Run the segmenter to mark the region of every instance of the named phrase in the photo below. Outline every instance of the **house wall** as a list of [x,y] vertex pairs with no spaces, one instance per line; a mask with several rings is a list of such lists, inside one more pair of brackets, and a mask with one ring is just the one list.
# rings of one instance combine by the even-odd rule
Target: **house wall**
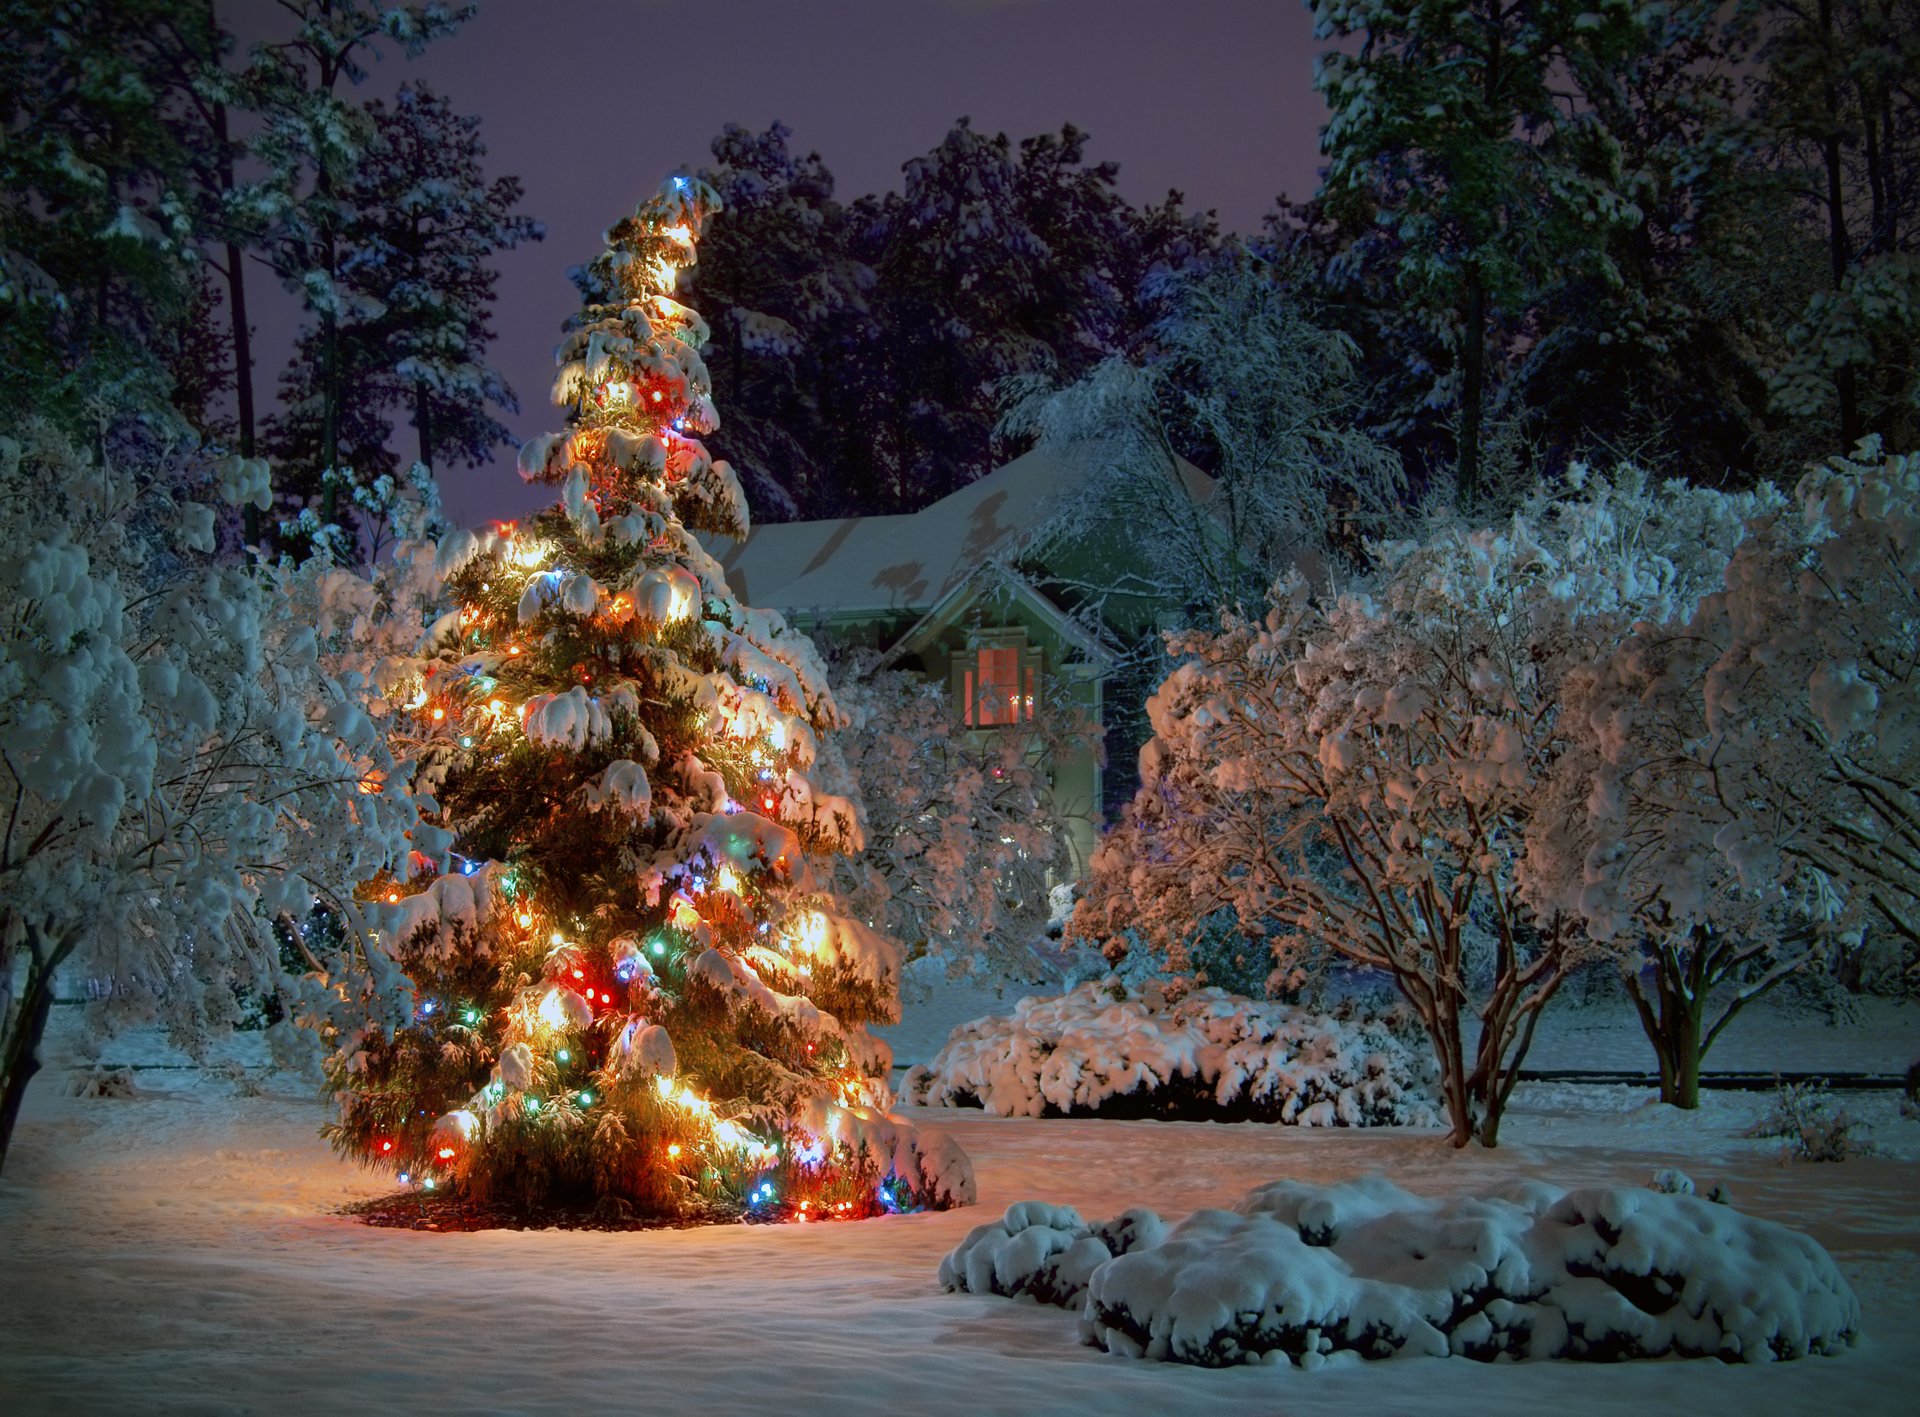
[[[1102,787],[1103,679],[1100,670],[1085,661],[1077,647],[1017,594],[994,594],[972,601],[948,623],[932,626],[914,615],[809,614],[798,611],[785,611],[790,624],[807,633],[894,653],[893,667],[918,673],[951,693],[957,670],[969,650],[1008,631],[1023,633],[1027,644],[1040,650],[1043,685],[1037,710],[1086,714],[1095,731],[1073,750],[1055,753],[1046,765],[1057,810],[1065,823],[1072,878],[1084,877],[1098,836]],[[901,643],[908,630],[914,631],[911,643]],[[955,714],[961,713],[960,699],[954,696]]]

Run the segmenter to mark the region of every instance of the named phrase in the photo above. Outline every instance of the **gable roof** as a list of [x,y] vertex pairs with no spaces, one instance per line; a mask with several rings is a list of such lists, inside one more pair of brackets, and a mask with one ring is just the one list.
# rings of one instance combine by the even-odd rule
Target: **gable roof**
[[971,606],[994,594],[1007,594],[1026,605],[1029,611],[1057,634],[1065,644],[1077,650],[1083,661],[1105,669],[1113,659],[1116,648],[1095,629],[1085,628],[1015,570],[999,559],[989,559],[965,576],[883,654],[880,663],[884,667],[902,655],[922,651],[928,642],[962,617]]
[[[915,514],[756,525],[744,541],[707,537],[708,548],[724,569],[730,587],[743,602],[788,611],[814,611],[829,614],[924,612],[947,598],[990,558],[1013,555],[1088,478],[1098,453],[1091,445],[1036,448]],[[1203,503],[1212,495],[1213,479],[1180,458],[1177,470],[1192,496]]]

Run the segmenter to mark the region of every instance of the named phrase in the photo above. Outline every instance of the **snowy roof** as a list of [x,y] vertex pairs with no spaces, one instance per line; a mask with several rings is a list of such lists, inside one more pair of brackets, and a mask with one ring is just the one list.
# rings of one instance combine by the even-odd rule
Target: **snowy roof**
[[[988,559],[1014,552],[1088,479],[1092,452],[1071,447],[1034,449],[915,514],[757,525],[743,543],[720,537],[706,538],[709,550],[726,570],[729,585],[744,603],[784,610],[844,614],[924,611],[943,600]],[[1179,474],[1196,500],[1208,500],[1214,480],[1184,460],[1177,460]]]

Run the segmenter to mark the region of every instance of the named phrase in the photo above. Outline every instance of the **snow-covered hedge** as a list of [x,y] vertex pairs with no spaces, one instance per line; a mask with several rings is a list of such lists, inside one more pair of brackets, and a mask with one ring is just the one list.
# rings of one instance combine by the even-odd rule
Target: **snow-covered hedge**
[[912,1068],[904,1084],[908,1098],[927,1105],[980,1106],[999,1115],[1150,1117],[1273,1121],[1307,1126],[1433,1124],[1431,1059],[1398,1038],[1381,1015],[1331,1016],[1284,1004],[1247,999],[1216,989],[1199,989],[1170,1004],[1152,987],[1141,996],[1115,998],[1124,986],[1096,980],[1060,996],[1025,998],[1011,1015],[980,1018],[957,1027],[931,1065]]
[[1168,1230],[1151,1211],[1133,1210],[1106,1226],[1090,1226],[1070,1209],[1028,1201],[1011,1207],[1002,1221],[977,1228],[939,1266],[943,1289],[1033,1297],[1080,1311],[1081,1339],[1114,1353],[1210,1366],[1285,1359],[1309,1368],[1343,1354],[1358,1359],[1408,1355],[1606,1360],[1674,1356],[1760,1362],[1838,1352],[1858,1337],[1859,1304],[1826,1251],[1806,1235],[1695,1196],[1631,1188],[1561,1189],[1529,1180],[1488,1196],[1421,1198],[1377,1177],[1329,1186],[1282,1181],[1252,1191],[1232,1210],[1200,1210]]

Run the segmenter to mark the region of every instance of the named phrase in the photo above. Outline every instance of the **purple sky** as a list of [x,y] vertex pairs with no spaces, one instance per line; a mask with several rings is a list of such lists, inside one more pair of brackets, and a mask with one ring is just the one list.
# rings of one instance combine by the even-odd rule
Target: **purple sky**
[[[526,185],[525,209],[547,223],[546,241],[503,255],[493,357],[520,396],[523,412],[506,420],[521,437],[560,426],[560,414],[545,403],[559,328],[578,298],[563,273],[599,249],[599,233],[677,166],[704,163],[710,140],[728,120],[759,129],[778,118],[792,127],[797,148],[821,152],[843,198],[897,187],[902,163],[932,148],[958,116],[1017,139],[1071,122],[1092,135],[1089,157],[1119,163],[1121,191],[1137,204],[1179,187],[1191,206],[1216,209],[1228,230],[1253,230],[1278,193],[1306,197],[1316,185],[1317,129],[1325,113],[1311,86],[1311,15],[1294,0],[766,0],[484,0],[476,20],[411,64],[391,53],[366,85],[370,93],[389,94],[402,78],[421,78],[482,119],[491,173],[516,173]],[[507,454],[492,467],[442,476],[450,510],[461,523],[522,514],[550,494],[521,486]],[[291,338],[294,313],[260,300],[256,382],[269,394]],[[223,15],[249,38],[274,31],[280,12],[264,0],[225,0]],[[411,453],[411,429],[400,429],[400,450]]]

